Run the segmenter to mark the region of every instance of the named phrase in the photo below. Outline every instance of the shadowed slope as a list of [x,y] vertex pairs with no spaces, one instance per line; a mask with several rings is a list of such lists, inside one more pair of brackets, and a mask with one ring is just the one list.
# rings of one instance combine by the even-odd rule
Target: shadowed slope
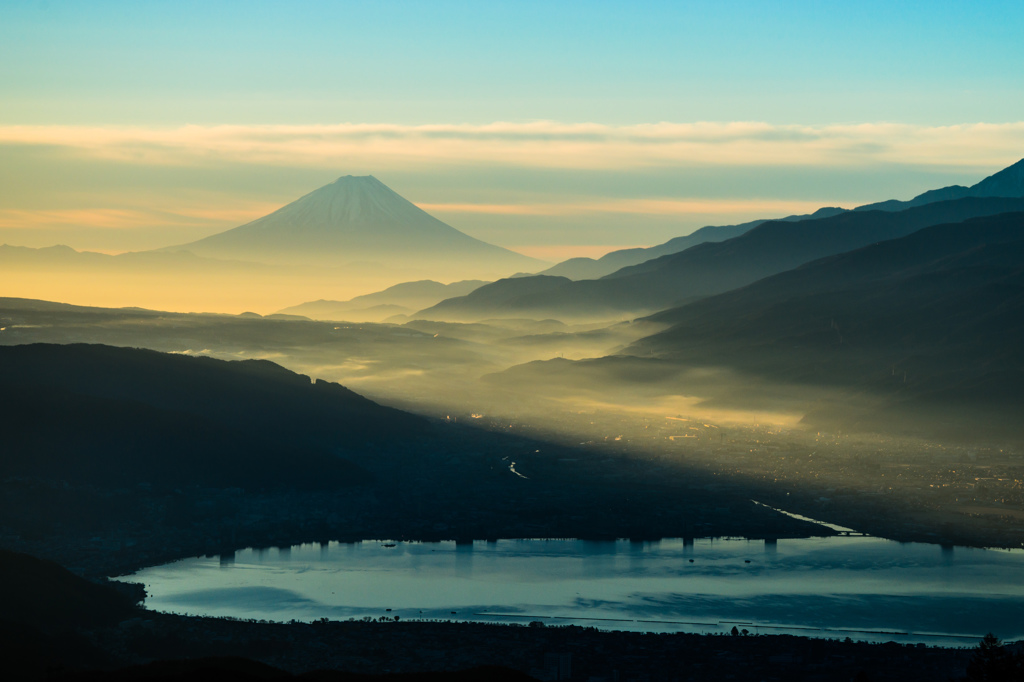
[[[649,320],[673,327],[635,343],[626,352],[692,366],[724,366],[774,381],[867,390],[905,408],[950,407],[987,412],[993,419],[1017,414],[1021,406],[1020,388],[1024,372],[1024,213],[1013,213],[927,228],[911,235],[820,260],[733,291],[654,315]],[[870,418],[877,424],[888,416],[881,409]],[[948,428],[959,422],[945,417]]]
[[60,630],[71,627],[114,623],[135,614],[134,600],[122,591],[86,580],[56,564],[21,553],[0,549],[0,621],[11,621],[43,630]]
[[316,382],[266,361],[229,362],[105,346],[36,344],[0,348],[0,404],[5,443],[0,468],[6,476],[41,476],[115,487],[143,483],[159,486],[202,485],[265,488],[292,487],[333,487],[367,480],[366,472],[337,455],[361,457],[367,443],[385,443],[416,433],[423,427],[420,419],[376,404],[334,383]]

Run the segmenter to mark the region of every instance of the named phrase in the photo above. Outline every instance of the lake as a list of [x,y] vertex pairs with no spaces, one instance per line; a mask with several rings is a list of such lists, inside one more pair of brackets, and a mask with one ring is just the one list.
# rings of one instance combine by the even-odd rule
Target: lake
[[241,550],[230,555],[186,559],[119,578],[146,584],[148,608],[173,613],[276,621],[361,618],[444,619],[486,622],[564,624],[633,631],[727,633],[734,627],[757,635],[782,633],[871,641],[921,642],[948,645],[972,645],[989,630],[1007,641],[1024,637],[1024,551],[979,549],[896,542],[864,536],[759,541],[736,539],[636,541],[526,540],[479,541],[469,544],[374,541],[299,545],[286,548]]

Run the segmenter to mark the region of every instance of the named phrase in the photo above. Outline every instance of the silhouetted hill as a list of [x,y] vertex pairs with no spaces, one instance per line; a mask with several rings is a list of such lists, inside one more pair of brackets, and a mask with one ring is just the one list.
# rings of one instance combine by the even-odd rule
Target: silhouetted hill
[[338,266],[355,263],[413,264],[419,269],[433,265],[432,269],[451,268],[453,272],[472,270],[502,273],[536,269],[545,266],[543,262],[473,238],[438,220],[402,197],[372,176],[344,176],[253,222],[191,243],[169,248],[163,251],[185,250],[201,256],[276,264],[327,264]]
[[734,289],[821,257],[856,249],[875,242],[901,237],[928,226],[962,221],[974,217],[1024,210],[1024,199],[990,198],[967,198],[954,201],[938,202],[899,212],[872,211],[849,212],[822,219],[793,222],[768,222],[725,242],[700,244],[687,250],[623,269],[598,280],[570,281],[536,277],[502,281],[476,289],[471,296],[447,300],[417,314],[428,319],[470,320],[504,315],[568,317],[581,316],[607,316],[663,309]]
[[1015,197],[1024,197],[1024,158],[1016,163],[984,179],[970,188],[971,196],[988,197],[992,196]]
[[859,211],[883,210],[888,211],[898,211],[939,201],[946,201],[970,197],[1003,197],[1020,198],[1024,197],[1024,159],[984,179],[970,187],[955,185],[925,192],[908,201],[891,200],[864,205],[853,209]]
[[326,320],[381,321],[395,314],[410,313],[435,304],[447,298],[465,295],[489,282],[481,280],[467,280],[445,284],[430,279],[397,284],[382,291],[355,297],[346,301],[321,300],[309,302],[283,309],[279,313],[300,315],[313,319]]
[[359,456],[367,444],[389,442],[420,431],[422,423],[418,418],[374,403],[336,384],[311,380],[266,361],[229,362],[107,346],[35,344],[0,348],[0,384],[4,385],[0,413],[5,442],[0,468],[5,476],[39,476],[117,486],[141,483],[171,487],[187,484],[265,488],[282,487],[326,487],[351,484],[368,478],[364,471],[341,456]]
[[136,614],[135,600],[123,591],[85,580],[55,563],[21,553],[0,549],[0,620],[31,627],[42,631],[53,632],[75,627],[109,625]]

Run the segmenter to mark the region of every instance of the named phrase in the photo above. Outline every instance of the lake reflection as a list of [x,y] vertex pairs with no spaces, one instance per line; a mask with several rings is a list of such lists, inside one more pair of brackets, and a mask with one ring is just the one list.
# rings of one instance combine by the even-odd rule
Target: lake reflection
[[735,627],[759,634],[786,633],[876,641],[893,640],[969,645],[990,630],[1007,640],[1024,637],[1024,589],[1018,583],[1024,567],[1024,552],[904,544],[868,537],[836,537],[770,541],[669,539],[656,542],[549,540],[508,540],[460,544],[391,542],[310,544],[270,550],[244,549],[222,557],[189,559],[143,570],[124,579],[145,583],[148,608],[169,612],[282,621],[388,617],[558,624],[572,623],[611,629],[721,633]]

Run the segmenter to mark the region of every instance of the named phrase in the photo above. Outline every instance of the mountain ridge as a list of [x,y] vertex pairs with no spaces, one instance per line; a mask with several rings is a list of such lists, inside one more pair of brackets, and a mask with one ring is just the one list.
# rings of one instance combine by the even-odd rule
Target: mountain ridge
[[943,430],[968,429],[977,433],[986,421],[1019,434],[1020,382],[1024,374],[1024,359],[1018,341],[1024,333],[1024,212],[979,217],[959,223],[927,227],[906,236],[813,261],[738,289],[655,314],[646,321],[670,326],[629,346],[624,354],[692,365],[723,366],[763,380],[842,388],[872,395],[865,412],[844,414],[818,406],[811,410],[810,421],[851,427],[854,417],[895,429],[900,416],[912,413],[927,421],[930,409],[942,410]]
[[575,280],[586,279],[598,279],[622,268],[641,263],[654,258],[679,252],[698,244],[708,242],[718,242],[738,236],[764,223],[782,221],[793,222],[832,216],[851,210],[857,211],[874,210],[898,211],[935,202],[970,197],[1002,196],[1007,197],[1024,197],[1024,158],[1014,164],[983,179],[971,187],[956,185],[926,191],[907,201],[890,200],[868,204],[849,209],[834,207],[822,207],[810,214],[795,215],[774,219],[760,219],[734,225],[702,227],[688,235],[677,237],[658,245],[612,251],[597,259],[583,257],[571,258],[536,274],[565,276]]
[[971,186],[954,185],[926,191],[907,201],[890,200],[863,205],[852,209],[856,211],[882,210],[887,211],[898,211],[939,201],[944,201],[972,197],[1024,197],[1024,158],[1017,162],[985,178]]
[[598,279],[622,268],[641,263],[661,256],[679,252],[696,245],[707,242],[720,242],[740,235],[766,222],[781,221],[794,222],[837,215],[847,210],[836,207],[822,207],[810,214],[793,215],[777,219],[760,219],[735,225],[715,226],[704,226],[687,235],[675,237],[661,244],[649,247],[641,247],[612,251],[597,259],[582,257],[569,259],[538,273],[539,275],[562,276],[575,280],[588,279]]
[[621,270],[597,280],[570,281],[548,276],[501,281],[479,288],[468,297],[448,299],[417,314],[423,318],[465,321],[505,313],[510,315],[575,316],[607,316],[650,312],[679,305],[696,298],[722,293],[822,257],[848,251],[876,242],[897,238],[931,225],[960,222],[976,217],[1024,210],[1024,199],[972,197],[945,202],[937,202],[897,212],[875,211],[849,212],[813,221],[765,223],[735,238],[722,242],[707,242]]

